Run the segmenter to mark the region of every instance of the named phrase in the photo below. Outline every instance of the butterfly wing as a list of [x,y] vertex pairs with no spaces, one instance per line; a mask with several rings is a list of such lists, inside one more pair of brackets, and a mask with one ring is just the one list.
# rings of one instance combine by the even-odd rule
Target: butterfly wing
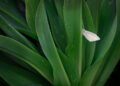
[[95,33],[88,31],[84,29],[83,28],[82,33],[88,41],[92,42],[100,40],[100,37],[95,34]]

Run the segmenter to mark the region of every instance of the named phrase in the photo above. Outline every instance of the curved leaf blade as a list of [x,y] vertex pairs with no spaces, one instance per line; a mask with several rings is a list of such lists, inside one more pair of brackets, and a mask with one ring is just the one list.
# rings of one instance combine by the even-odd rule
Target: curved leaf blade
[[39,4],[40,0],[25,0],[26,8],[26,18],[29,26],[32,32],[33,30],[35,33],[35,19],[37,8]]
[[18,42],[17,41],[10,38],[4,36],[0,36],[0,50],[8,53],[16,57],[17,59],[22,61],[29,65],[37,71],[44,77],[49,81],[52,83],[53,81],[52,82],[53,78],[52,73],[52,69],[48,61],[44,58],[35,52],[31,50],[22,44]]
[[76,71],[78,74],[79,80],[81,76],[82,66],[82,0],[64,0],[64,4],[63,11],[64,19],[65,27],[67,34],[68,42],[67,42],[68,44],[66,49],[66,53],[67,55],[73,63],[74,66],[75,64]]
[[44,2],[44,0],[41,0],[38,7],[37,11],[36,20],[36,30],[38,37],[40,43],[43,51],[46,56],[51,64],[53,68],[54,81],[55,85],[60,85],[58,86],[63,85],[69,86],[70,84],[68,77],[65,71],[62,63],[56,48],[53,40],[52,35],[50,31],[50,27],[49,26],[46,12]]

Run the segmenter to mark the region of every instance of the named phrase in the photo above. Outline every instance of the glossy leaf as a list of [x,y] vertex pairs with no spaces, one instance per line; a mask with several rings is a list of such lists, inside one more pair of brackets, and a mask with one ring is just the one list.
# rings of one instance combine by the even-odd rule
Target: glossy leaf
[[51,28],[52,36],[53,34],[53,40],[54,38],[56,45],[57,43],[57,47],[63,51],[65,51],[66,46],[67,42],[67,39],[65,29],[63,24],[61,20],[60,22],[60,19],[56,11],[55,6],[56,5],[54,5],[52,0],[45,0],[47,15],[48,13],[48,17]]
[[[119,54],[120,48],[120,44],[119,46],[120,41],[116,42],[118,43],[114,43],[117,45],[112,44],[115,46],[112,46],[107,55],[108,58],[107,58],[103,68],[100,75],[99,76],[99,77],[96,83],[96,86],[103,86],[106,82],[110,76],[112,72],[113,70],[114,72],[114,69],[119,61],[120,61],[120,52]],[[114,52],[113,50],[114,48]],[[112,65],[111,66],[111,64],[112,64]]]
[[[94,25],[93,20],[90,9],[89,8],[86,2],[85,1],[85,0],[83,2],[83,20],[84,28],[89,31],[96,33],[96,29]],[[86,41],[86,43],[82,45],[86,46],[84,47],[85,49],[85,66],[86,68],[92,64],[90,63],[92,63],[95,50],[95,44],[97,43],[93,42],[90,42]]]
[[38,5],[40,1],[41,0],[25,0],[26,8],[26,18],[29,26],[32,32],[33,30],[35,33],[35,18]]
[[27,25],[25,20],[22,15],[19,11],[16,6],[16,4],[14,0],[0,0],[0,11],[1,11],[13,18],[15,21],[16,19],[16,23],[17,22],[23,26],[27,28]]
[[68,43],[66,50],[66,52],[68,56],[75,66],[77,74],[78,74],[79,80],[81,76],[82,66],[82,0],[64,0],[64,7],[63,11],[64,17],[65,28],[67,33]]
[[101,5],[101,4],[103,0],[87,0],[88,6],[91,12],[93,20],[93,22],[95,26],[96,30],[98,30],[98,26],[99,16]]
[[103,60],[104,59],[102,59],[98,61],[91,66],[87,69],[86,70],[83,75],[80,81],[80,82],[79,86],[93,86],[94,82],[95,84],[94,80],[97,74],[97,72],[98,74],[101,66],[102,66]]
[[37,51],[32,43],[31,43],[22,35],[11,26],[5,21],[5,19],[0,16],[0,26],[1,26],[0,30],[1,28],[3,32],[7,35],[13,38],[18,41],[19,41],[27,46],[37,52]]
[[54,0],[55,5],[57,10],[58,16],[59,16],[62,21],[64,17],[63,14],[63,10],[64,0]]
[[116,2],[117,6],[116,5],[117,9],[117,13],[116,11],[117,15],[117,29],[114,41],[113,42],[111,47],[108,52],[106,56],[108,57],[106,61],[105,66],[102,71],[100,77],[99,77],[97,82],[96,85],[96,86],[100,86],[104,85],[107,80],[111,74],[118,62],[119,60],[120,62],[120,52],[119,54],[120,48],[120,44],[119,46],[120,42],[120,37],[119,32],[120,34],[120,28],[119,30],[120,26],[119,22],[120,20],[120,4],[119,6],[120,2],[119,0],[117,0],[117,4]]
[[18,66],[14,64],[9,61],[10,62],[6,62],[6,61],[1,59],[2,58],[4,57],[2,56],[0,56],[0,69],[1,69],[0,72],[0,77],[2,77],[9,85],[14,86],[26,86],[30,85],[39,86],[44,86],[42,85],[47,86],[47,84],[45,84],[45,82],[41,79],[39,78],[41,77],[39,77],[33,73],[31,73],[31,72],[24,69],[19,66]]
[[65,71],[62,63],[56,48],[51,34],[50,29],[48,22],[48,21],[45,8],[44,4],[44,0],[41,0],[38,7],[37,11],[36,20],[36,30],[38,37],[40,43],[43,51],[46,56],[51,64],[53,69],[54,81],[55,85],[60,85],[58,86],[63,85],[69,86],[70,84],[68,77]]
[[8,53],[16,57],[16,59],[20,60],[24,62],[33,68],[37,71],[44,77],[49,81],[52,83],[53,78],[52,75],[52,69],[48,61],[44,58],[38,54],[28,48],[22,44],[18,42],[17,41],[10,38],[4,36],[0,36],[0,50]]
[[95,54],[94,58],[95,56],[95,60],[99,60],[98,59],[103,57],[110,47],[112,43],[115,36],[116,31],[117,27],[117,21],[115,17],[116,16],[115,9],[115,1],[113,0],[111,5],[110,3],[109,5],[109,0],[103,0],[101,7],[102,5],[101,9],[100,13],[101,11],[100,17],[98,35],[100,36],[101,40],[97,42]]
[[70,80],[72,86],[77,86],[78,84],[78,80],[77,76],[78,78],[77,73],[75,70],[75,67],[74,66],[68,57],[60,50],[58,50],[58,52],[60,56],[62,62],[67,74],[68,74],[68,76]]

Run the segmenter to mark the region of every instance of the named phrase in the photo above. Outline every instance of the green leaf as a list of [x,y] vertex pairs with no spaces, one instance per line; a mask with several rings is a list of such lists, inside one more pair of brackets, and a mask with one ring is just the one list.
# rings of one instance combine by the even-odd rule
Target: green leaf
[[39,77],[33,73],[31,73],[31,72],[24,69],[19,66],[18,66],[14,63],[12,61],[12,64],[9,60],[9,62],[7,61],[6,63],[6,60],[2,60],[1,58],[4,56],[0,56],[0,69],[1,69],[0,72],[0,77],[2,77],[9,85],[14,86],[28,86],[32,85],[37,86],[44,86],[42,85],[47,86],[47,84],[45,84],[45,82]]
[[53,69],[54,81],[55,85],[60,86],[66,85],[64,86],[70,86],[70,83],[67,75],[65,71],[62,63],[56,48],[53,40],[52,35],[50,31],[50,27],[49,26],[46,12],[44,4],[44,0],[41,0],[38,7],[37,11],[36,20],[36,30],[38,37],[40,43],[43,51],[46,56],[51,64]]
[[29,28],[26,28],[18,22],[13,18],[7,14],[1,11],[0,12],[0,16],[6,20],[9,24],[15,28],[20,28],[24,30],[25,28],[27,30]]
[[[99,31],[100,29],[99,34],[101,38],[101,41],[98,42],[99,44],[96,49],[96,51],[98,51],[97,48],[99,48],[99,52],[95,52],[95,58],[97,59],[91,67],[87,69],[85,73],[84,73],[82,78],[81,81],[80,85],[85,86],[93,86],[97,80],[95,79],[99,78],[100,75],[103,68],[104,67],[107,60],[106,59],[110,57],[104,55],[109,51],[107,50],[109,50],[115,36],[117,25],[117,21],[115,17],[114,8],[114,4],[113,2],[110,6],[107,1],[108,0],[102,2],[101,14],[100,19],[101,20],[100,23],[101,27],[100,25],[101,29],[100,27]],[[109,8],[111,7],[112,9]],[[109,13],[111,14],[108,14]]]
[[16,6],[16,4],[14,0],[0,0],[0,11],[1,11],[8,15],[15,20],[17,21],[15,22],[17,22],[26,28],[28,28],[25,20],[22,15],[18,10]]
[[8,53],[16,57],[16,59],[17,59],[24,62],[29,65],[37,71],[50,82],[52,83],[53,82],[52,69],[48,61],[44,58],[35,52],[31,50],[22,44],[18,42],[17,41],[10,38],[4,36],[0,36],[0,50]]
[[35,19],[37,8],[39,4],[40,0],[25,0],[26,8],[26,18],[29,26],[32,32],[33,30],[35,33]]
[[54,0],[55,5],[57,10],[58,16],[59,16],[62,21],[64,17],[63,16],[63,10],[64,0]]
[[90,9],[92,15],[94,26],[95,24],[96,31],[98,28],[98,19],[99,21],[98,17],[99,19],[99,14],[101,6],[101,4],[103,0],[87,0],[88,6]]
[[115,18],[116,14],[115,9],[116,9],[115,5],[115,1],[113,0],[112,0],[111,4],[109,4],[109,0],[103,0],[101,7],[102,5],[100,13],[101,12],[100,14],[99,25],[98,35],[100,36],[101,40],[97,42],[95,54],[94,58],[95,56],[95,60],[97,60],[103,57],[104,57],[105,53],[107,52],[111,45],[115,36],[116,31],[117,27],[117,19]]
[[66,71],[66,73],[67,73],[71,83],[71,86],[77,86],[78,84],[78,77],[76,76],[78,76],[75,70],[75,67],[74,66],[68,57],[65,55],[64,54],[62,51],[58,50],[58,52],[60,56],[61,60]]
[[[89,31],[96,33],[96,29],[94,25],[91,13],[89,8],[88,7],[87,2],[86,4],[85,0],[83,2],[83,20],[84,28]],[[84,45],[85,47],[84,46],[85,50],[85,68],[89,67],[91,64],[92,63],[95,50],[95,44],[97,43],[93,42],[85,41]]]
[[57,44],[57,47],[63,51],[65,51],[66,46],[67,42],[67,39],[64,26],[62,23],[62,21],[60,21],[60,19],[57,14],[55,7],[52,0],[45,0],[46,8],[49,20],[49,21],[51,28],[52,34],[56,44]]
[[99,77],[96,83],[96,86],[103,86],[106,82],[112,73],[117,64],[120,60],[120,52],[119,54],[120,48],[120,44],[119,46],[120,42],[120,39],[116,44],[115,46],[113,43],[113,45],[109,51],[107,55],[108,58],[107,58],[103,68],[100,75],[99,76]]
[[32,32],[28,29],[30,28],[26,28],[19,23],[15,20],[13,19],[15,18],[12,18],[8,15],[3,12],[0,11],[0,13],[1,17],[5,19],[7,22],[7,23],[13,27],[18,31],[23,34],[28,36],[29,37],[33,38],[33,39],[37,40],[37,34],[34,32]]
[[[95,64],[91,64],[93,65],[89,67],[85,72],[82,77],[81,81],[80,82],[80,86],[82,85],[83,86],[93,86],[95,83],[97,78],[100,78],[97,76],[99,76],[101,72],[103,67],[104,67],[104,64],[106,60],[108,57],[105,57],[105,55],[107,52],[103,55],[101,56],[103,57],[101,57],[97,60],[93,63]],[[113,24],[112,29],[116,29],[116,19]],[[105,47],[104,44],[103,46]],[[112,31],[112,33],[113,33],[113,32]],[[112,38],[112,40],[113,40],[113,39]],[[102,48],[102,50],[103,50],[103,49]]]
[[31,31],[25,30],[20,28],[16,28],[16,30],[22,34],[31,38],[38,41],[38,38],[36,33]]
[[11,26],[6,22],[8,21],[4,21],[6,20],[0,16],[0,24],[1,28],[0,29],[3,29],[1,30],[5,32],[4,33],[18,41],[19,41],[27,46],[37,52],[37,51],[32,43],[30,42],[22,35]]
[[119,24],[120,18],[120,1],[118,0],[117,0],[116,5],[117,3],[116,9],[117,7],[117,13],[116,11],[117,15],[117,29],[115,37],[111,47],[108,52],[107,54],[108,58],[107,57],[106,62],[102,72],[101,73],[101,74],[98,80],[97,81],[96,86],[103,86],[111,74],[118,62],[119,60],[120,62],[120,52],[119,54],[120,48],[120,33],[119,35],[120,31],[120,28],[119,30],[120,26],[120,22]]
[[78,74],[79,80],[81,76],[82,66],[82,0],[64,0],[64,7],[63,11],[64,17],[65,28],[67,33],[68,43],[66,50],[66,52],[68,56],[75,66],[77,74]]
[[93,83],[94,85],[94,80],[97,74],[97,72],[98,74],[101,66],[102,66],[103,60],[102,58],[101,60],[100,60],[96,62],[91,66],[87,69],[86,70],[83,75],[80,81],[80,82],[79,86],[94,86]]

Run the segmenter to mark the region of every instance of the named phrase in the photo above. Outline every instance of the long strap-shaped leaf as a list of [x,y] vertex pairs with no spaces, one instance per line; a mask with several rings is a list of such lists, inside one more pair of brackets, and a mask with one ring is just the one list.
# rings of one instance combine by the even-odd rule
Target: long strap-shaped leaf
[[6,20],[8,24],[15,28],[16,30],[23,34],[36,40],[37,40],[37,37],[36,32],[34,32],[30,31],[30,30],[19,23],[13,18],[3,12],[0,11],[0,16]]
[[95,83],[94,80],[96,76],[99,71],[99,69],[102,65],[103,61],[103,59],[102,59],[98,61],[88,68],[84,73],[80,81],[80,82],[79,86],[93,86],[93,83]]
[[63,10],[64,0],[54,0],[55,4],[58,14],[58,15],[62,21],[63,19]]
[[22,15],[17,8],[14,0],[0,0],[0,11],[4,12],[6,14],[11,17],[15,20],[17,21],[15,22],[17,22],[26,28],[28,28],[27,25],[26,21],[25,20]]
[[53,37],[53,40],[54,38],[56,45],[57,43],[58,48],[62,50],[63,51],[65,51],[66,46],[67,42],[67,39],[65,30],[64,26],[62,22],[57,14],[55,7],[55,5],[54,5],[52,0],[45,0],[47,13],[48,15],[49,20],[50,24]]
[[[28,30],[29,29],[25,27],[18,22],[13,18],[7,14],[1,11],[0,12],[0,16],[1,16],[12,26],[16,28],[16,27],[19,28]],[[22,22],[22,21],[21,20],[21,22]]]
[[110,76],[117,64],[120,60],[120,52],[119,54],[120,48],[120,42],[119,40],[116,44],[115,42],[115,46],[113,43],[113,45],[108,53],[107,57],[108,56],[108,58],[106,60],[106,61],[100,75],[99,76],[99,77],[96,83],[96,86],[103,86],[106,82]]
[[65,28],[67,32],[68,42],[67,49],[66,47],[66,52],[69,57],[75,66],[76,70],[77,74],[78,72],[78,76],[80,79],[82,68],[82,0],[64,0],[64,7],[63,11],[64,17]]
[[53,82],[52,69],[48,61],[45,61],[47,60],[38,54],[34,52],[22,44],[18,42],[17,41],[10,38],[4,36],[0,36],[0,50],[8,53],[15,56],[17,59],[22,61],[29,65],[36,70],[44,77],[49,81],[52,83]]
[[[85,0],[83,2],[83,22],[85,29],[87,29],[89,31],[96,33],[96,30],[93,22],[93,18],[92,17],[91,12],[86,2],[85,1]],[[84,47],[85,49],[85,68],[86,68],[91,65],[93,58],[95,50],[95,45],[96,43],[95,42],[91,42],[85,41],[86,42],[82,45],[86,46]]]
[[94,58],[95,56],[95,60],[99,60],[98,59],[103,57],[110,47],[115,36],[116,31],[117,27],[117,19],[115,19],[116,14],[115,10],[116,6],[115,8],[115,3],[116,1],[114,0],[110,3],[112,4],[109,4],[109,0],[103,0],[102,4],[101,5],[100,13],[99,26],[98,35],[100,36],[101,40],[97,42],[95,54]]
[[22,43],[29,47],[30,48],[37,52],[37,51],[32,43],[30,42],[22,35],[11,26],[5,21],[5,19],[0,16],[0,26],[1,28],[0,29],[2,29],[6,35],[7,35]]
[[41,0],[25,0],[26,8],[26,18],[29,26],[31,30],[35,32],[35,18],[38,5],[40,1]]
[[67,75],[65,71],[62,63],[59,56],[56,48],[51,34],[50,29],[48,22],[48,21],[45,8],[44,4],[44,0],[41,0],[38,7],[37,11],[36,20],[36,30],[39,40],[40,43],[44,53],[48,59],[51,64],[53,68],[54,80],[55,85],[58,86],[70,86],[70,83]]
[[[80,86],[82,85],[83,86],[93,86],[91,85],[95,84],[96,80],[96,77],[97,79],[99,75],[101,70],[102,70],[102,69],[107,58],[106,56],[105,58],[105,54],[104,56],[95,61],[95,63],[86,70],[82,77],[81,81],[80,82]],[[112,29],[116,29],[116,19],[113,24]]]
[[78,86],[78,76],[76,70],[75,72],[75,68],[72,62],[71,61],[62,51],[58,50],[58,52],[60,56],[61,60],[66,71],[66,73],[67,73],[71,83],[71,86]]
[[96,30],[98,29],[98,23],[99,13],[101,6],[101,4],[103,0],[87,0],[88,4],[88,6],[90,9],[92,16],[93,20]]
[[96,86],[103,86],[108,78],[109,78],[110,75],[118,62],[119,60],[120,62],[120,52],[119,54],[120,48],[120,33],[119,35],[120,31],[120,22],[119,24],[120,18],[120,1],[118,0],[116,2],[117,7],[116,5],[117,11],[117,29],[116,33],[115,38],[110,49],[108,53],[108,60],[107,58],[105,66],[103,70],[104,71],[102,71],[100,76],[96,84]]
[[[2,58],[6,58],[4,56],[0,56],[0,73],[0,77],[4,79],[9,85],[14,86],[28,86],[32,85],[37,86],[44,86],[42,85],[46,86],[47,84],[43,81],[41,77],[39,77],[33,73],[24,69],[19,66],[18,66],[14,63],[9,61],[5,61],[8,59],[5,60],[1,59]],[[3,86],[2,84],[1,86]]]

